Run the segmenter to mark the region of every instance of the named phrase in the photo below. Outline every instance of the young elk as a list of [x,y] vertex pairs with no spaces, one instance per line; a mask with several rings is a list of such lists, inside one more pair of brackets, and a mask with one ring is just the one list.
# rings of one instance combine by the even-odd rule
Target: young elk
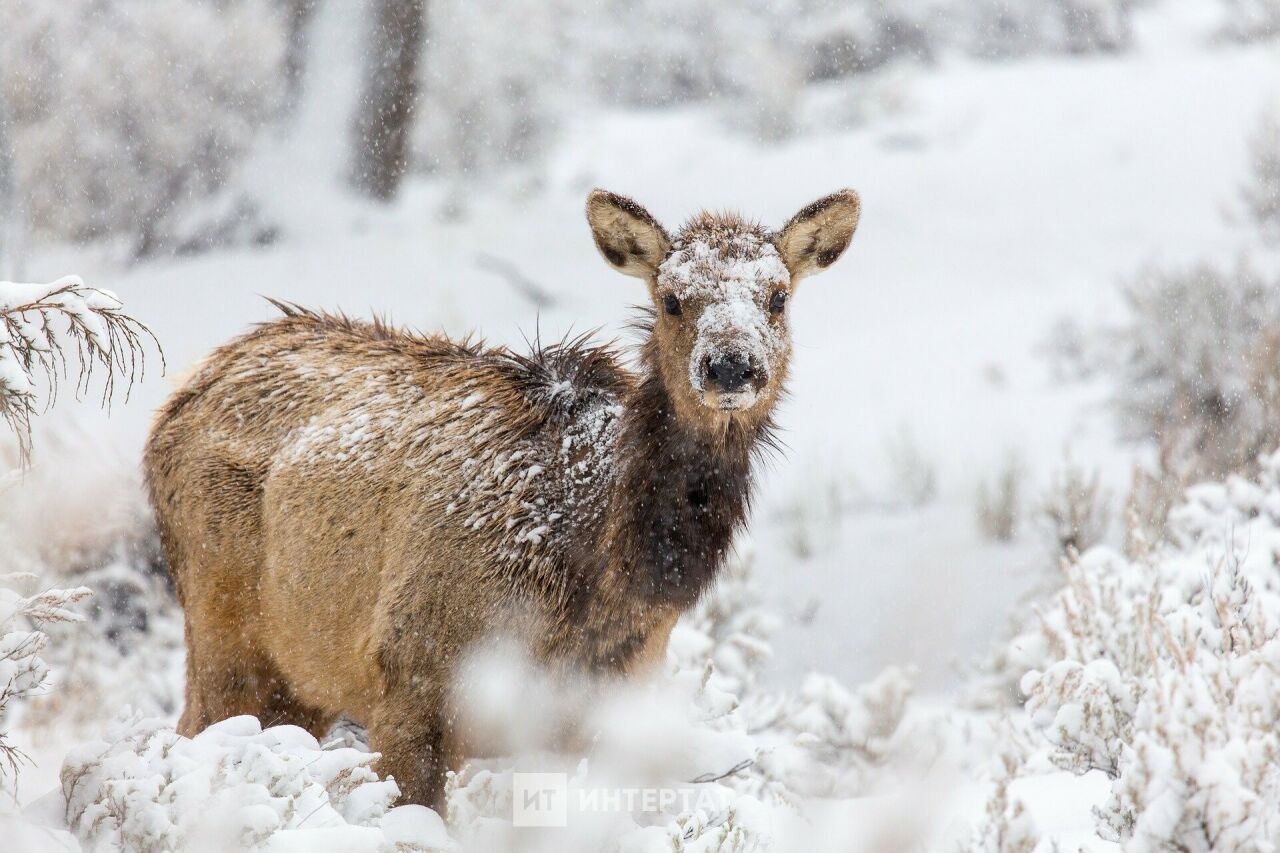
[[770,441],[770,416],[787,372],[790,347],[786,306],[800,278],[831,265],[845,250],[858,222],[859,197],[846,189],[807,206],[775,233],[731,215],[700,214],[672,236],[639,204],[610,192],[593,191],[586,206],[596,245],[613,268],[646,281],[654,307],[636,376],[621,367],[615,352],[576,340],[522,354],[279,305],[285,314],[217,350],[159,412],[144,455],[148,486],[184,615],[188,651],[186,705],[178,730],[188,736],[227,716],[249,714],[322,733],[340,713],[366,723],[383,772],[395,776],[407,801],[436,804],[446,768],[459,756],[463,720],[450,702],[451,678],[469,647],[517,623],[534,656],[548,666],[626,675],[659,662],[674,622],[710,584],[747,512],[754,454]]

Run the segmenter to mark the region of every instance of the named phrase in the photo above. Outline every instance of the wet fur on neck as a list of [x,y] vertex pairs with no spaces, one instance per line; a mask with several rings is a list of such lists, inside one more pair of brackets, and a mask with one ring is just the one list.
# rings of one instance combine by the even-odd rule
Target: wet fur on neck
[[779,449],[769,410],[751,417],[708,412],[708,418],[696,420],[681,417],[658,364],[657,345],[652,332],[652,311],[646,311],[635,326],[648,336],[640,350],[641,377],[627,400],[616,456],[619,466],[612,494],[611,517],[617,520],[610,528],[606,551],[615,556],[623,573],[645,599],[682,608],[690,607],[715,578],[738,530],[744,525],[750,509],[754,465],[762,453]]

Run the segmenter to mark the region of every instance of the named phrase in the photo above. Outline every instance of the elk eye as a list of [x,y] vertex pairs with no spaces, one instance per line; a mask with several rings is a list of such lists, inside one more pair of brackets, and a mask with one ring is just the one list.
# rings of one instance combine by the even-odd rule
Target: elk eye
[[672,294],[665,294],[662,300],[665,311],[670,315],[675,316],[679,316],[682,312],[681,304],[678,298]]
[[777,314],[783,311],[787,299],[787,295],[786,291],[779,290],[774,293],[769,304],[769,309],[772,313]]

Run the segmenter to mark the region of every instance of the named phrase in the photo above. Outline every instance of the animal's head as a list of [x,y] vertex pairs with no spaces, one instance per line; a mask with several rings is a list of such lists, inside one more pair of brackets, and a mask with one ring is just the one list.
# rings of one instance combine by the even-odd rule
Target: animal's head
[[656,313],[653,342],[656,366],[682,415],[719,423],[735,413],[748,418],[762,418],[776,397],[787,370],[790,355],[789,304],[799,279],[829,267],[846,249],[858,223],[860,205],[856,192],[842,189],[803,208],[776,232],[732,215],[703,213],[688,222],[672,237],[655,218],[633,200],[598,189],[588,196],[587,215],[597,247],[611,267],[647,281]]

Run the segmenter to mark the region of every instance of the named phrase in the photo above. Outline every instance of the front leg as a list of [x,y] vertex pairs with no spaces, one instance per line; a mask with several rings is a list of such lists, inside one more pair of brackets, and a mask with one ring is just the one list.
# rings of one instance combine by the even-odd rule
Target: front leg
[[666,671],[667,651],[671,634],[681,614],[681,611],[674,611],[657,621],[638,652],[626,668],[627,675],[637,678],[647,678]]
[[401,793],[399,802],[420,804],[433,808],[443,814],[443,794],[445,774],[458,760],[452,748],[452,723],[441,697],[412,691],[396,691],[388,694],[376,710],[370,726],[371,747],[382,754],[376,768],[380,775],[394,777]]

